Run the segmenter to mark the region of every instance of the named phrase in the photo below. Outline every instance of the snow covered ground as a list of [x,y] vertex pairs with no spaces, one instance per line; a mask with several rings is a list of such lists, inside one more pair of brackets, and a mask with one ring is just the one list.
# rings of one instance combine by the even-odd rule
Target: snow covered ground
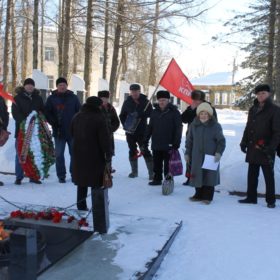
[[[244,112],[229,110],[218,110],[219,120],[223,127],[227,142],[227,147],[221,162],[221,185],[216,188],[221,192],[215,194],[213,203],[208,206],[188,201],[188,197],[193,194],[193,188],[181,185],[185,178],[181,176],[175,178],[175,189],[173,194],[169,196],[162,196],[160,187],[152,187],[148,185],[147,172],[143,159],[139,159],[139,177],[135,179],[128,178],[129,169],[127,146],[123,130],[119,129],[115,135],[116,143],[116,156],[113,161],[113,166],[117,171],[114,176],[114,185],[110,192],[110,213],[125,214],[147,217],[162,218],[173,221],[183,220],[183,226],[159,270],[155,279],[165,280],[252,280],[280,279],[279,260],[280,244],[279,240],[280,230],[279,216],[280,212],[279,206],[274,209],[267,209],[264,198],[259,199],[258,205],[241,205],[237,203],[238,197],[228,195],[229,190],[246,191],[246,181],[247,165],[244,161],[244,156],[239,149],[239,144],[243,131],[247,116]],[[66,207],[76,201],[76,188],[70,181],[69,176],[66,184],[58,184],[54,167],[51,167],[51,176],[40,185],[29,184],[26,178],[21,186],[14,186],[14,176],[8,175],[0,175],[0,179],[6,184],[0,188],[0,195],[11,201]],[[0,149],[0,171],[14,172],[14,140],[12,136],[6,146]],[[280,183],[279,160],[277,159],[275,168],[277,193],[280,194]],[[115,263],[125,268],[124,258],[116,256]],[[261,175],[259,190],[264,192],[264,183]],[[0,211],[5,211],[6,204],[0,200]],[[11,119],[10,131],[14,131],[14,124]],[[184,149],[184,138],[180,148]],[[114,223],[109,230],[114,230]],[[130,254],[134,253],[132,247]]]

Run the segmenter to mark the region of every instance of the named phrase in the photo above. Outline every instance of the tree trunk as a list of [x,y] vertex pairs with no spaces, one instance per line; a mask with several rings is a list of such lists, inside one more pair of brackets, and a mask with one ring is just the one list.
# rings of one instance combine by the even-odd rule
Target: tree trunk
[[34,7],[33,24],[33,69],[38,69],[38,14],[39,4],[39,0],[34,0]]
[[45,7],[45,1],[43,0],[41,0],[41,35],[40,58],[41,72],[45,71],[44,70],[44,23]]
[[59,0],[59,17],[58,36],[58,61],[59,59],[58,68],[58,75],[60,78],[63,74],[63,43],[64,35],[63,37],[64,31],[64,9],[65,3],[64,5],[65,0]]
[[[22,57],[21,62],[22,60],[21,67],[21,80],[23,81],[25,80],[27,75],[28,57],[28,43],[29,39],[30,29],[29,19],[27,18],[24,21],[23,27],[22,38]],[[25,11],[25,13],[27,16],[28,18],[29,13],[29,4],[27,0],[26,2],[26,6],[25,7],[23,3],[23,8]]]
[[159,0],[156,1],[155,13],[155,17],[153,29],[152,50],[151,48],[151,52],[150,67],[149,76],[149,80],[148,85],[150,85],[155,86],[156,82],[156,52],[157,44],[158,26],[159,8]]
[[275,56],[276,54],[275,69],[275,87],[274,91],[276,98],[277,103],[280,103],[280,0],[277,0],[277,26],[276,31],[277,29],[276,36],[276,51]]
[[65,3],[65,24],[63,33],[64,37],[63,42],[63,51],[62,55],[63,67],[62,76],[66,78],[68,77],[69,71],[69,54],[70,36],[71,16],[71,6],[72,0],[67,0]]
[[12,78],[12,87],[13,89],[16,87],[17,83],[17,49],[16,30],[16,25],[15,21],[16,19],[14,15],[15,15],[15,3],[13,2],[11,6],[11,28],[12,46],[12,58],[11,62]]
[[276,13],[276,0],[272,0],[270,1],[269,18],[269,25],[268,44],[268,53],[267,72],[266,81],[269,85],[273,87],[273,71],[274,55],[275,33]]
[[107,80],[107,73],[108,55],[108,43],[109,25],[109,0],[106,0],[105,5],[105,19],[104,26],[105,24],[104,33],[104,47],[103,58],[104,56],[103,65],[103,71],[102,75],[103,79]]
[[93,0],[88,0],[87,15],[87,28],[86,33],[85,52],[84,71],[84,79],[85,83],[86,97],[88,97],[91,95],[90,88],[91,83],[92,63],[92,47],[93,41],[92,37],[93,25]]
[[3,62],[3,80],[4,90],[7,90],[8,86],[8,82],[9,82],[8,78],[9,72],[9,65],[10,61],[9,60],[10,42],[10,36],[11,20],[11,16],[10,11],[11,13],[11,7],[13,3],[13,1],[11,0],[7,0],[6,20],[5,33],[4,52],[3,57],[4,57]]
[[112,100],[116,102],[116,96],[117,78],[117,74],[118,64],[119,64],[118,60],[120,45],[120,40],[123,21],[123,20],[122,16],[124,8],[124,0],[119,0],[118,2],[117,15],[118,13],[117,21],[115,29],[114,43],[113,50],[112,63],[110,79],[109,86],[110,93],[112,94]]

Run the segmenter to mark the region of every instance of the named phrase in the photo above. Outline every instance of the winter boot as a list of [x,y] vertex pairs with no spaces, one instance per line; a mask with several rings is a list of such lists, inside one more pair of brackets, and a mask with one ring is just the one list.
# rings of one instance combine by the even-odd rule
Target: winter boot
[[130,159],[131,168],[132,170],[130,174],[128,176],[129,178],[133,178],[138,177],[138,160],[136,159]]
[[148,170],[149,178],[149,180],[153,180],[154,176],[153,167],[153,158],[151,157],[146,157],[145,160],[146,165]]

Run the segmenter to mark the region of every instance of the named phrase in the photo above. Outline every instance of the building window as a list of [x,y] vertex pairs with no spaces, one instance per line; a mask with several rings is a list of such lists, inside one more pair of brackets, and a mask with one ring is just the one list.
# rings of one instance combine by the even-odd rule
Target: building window
[[53,89],[54,87],[54,76],[47,76],[48,78],[48,87],[49,89]]
[[54,47],[45,47],[45,60],[48,61],[54,61],[54,55],[55,51]]
[[210,95],[211,94],[207,93],[205,95],[205,100],[208,102],[210,102]]
[[104,62],[104,54],[105,53],[101,52],[99,54],[99,64],[103,64]]
[[234,104],[236,101],[236,97],[235,93],[231,93],[231,104]]
[[220,93],[215,93],[215,105],[220,105]]
[[228,94],[226,93],[222,93],[222,105],[228,105]]

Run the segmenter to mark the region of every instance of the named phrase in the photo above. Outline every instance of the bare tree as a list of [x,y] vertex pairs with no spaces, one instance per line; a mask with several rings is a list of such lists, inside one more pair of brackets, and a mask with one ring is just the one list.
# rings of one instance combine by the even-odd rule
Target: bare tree
[[91,94],[90,89],[91,82],[92,64],[92,54],[93,40],[92,36],[93,26],[93,0],[88,0],[87,13],[87,27],[86,32],[85,51],[84,72],[84,77],[86,93],[86,97],[87,97]]
[[276,44],[275,42],[276,47],[275,54],[276,59],[275,60],[275,88],[274,92],[276,97],[277,102],[280,102],[280,0],[277,0],[277,15],[276,13],[277,21],[276,34],[275,38]]
[[22,49],[21,68],[21,79],[22,81],[26,78],[27,74],[27,68],[29,59],[28,58],[28,49],[29,51],[28,45],[30,30],[30,19],[29,21],[30,8],[29,1],[27,0],[22,2],[22,10],[25,16],[23,20],[22,33]]
[[3,68],[3,79],[4,89],[7,90],[8,86],[9,64],[10,60],[9,62],[10,43],[10,37],[11,19],[11,6],[13,5],[13,1],[11,0],[7,0],[6,18],[5,35],[4,52],[3,57],[4,55]]
[[38,16],[39,4],[39,0],[34,0],[34,7],[33,24],[33,69],[38,69],[38,28],[38,20],[39,14]]
[[105,0],[105,11],[104,28],[104,43],[103,58],[104,56],[103,65],[103,70],[102,75],[103,79],[105,79],[107,78],[107,74],[108,56],[108,48],[109,24],[109,0]]
[[152,37],[153,35],[152,41],[151,58],[149,76],[149,80],[148,85],[155,85],[156,81],[156,76],[157,78],[156,71],[156,53],[157,45],[158,27],[159,9],[159,0],[156,1],[155,10],[155,19],[154,23],[153,32]]
[[270,1],[269,16],[269,25],[268,44],[268,53],[267,57],[268,57],[267,67],[267,71],[266,82],[270,85],[272,86],[273,84],[273,74],[274,54],[275,34],[276,14],[276,0],[272,0]]
[[116,94],[117,78],[118,60],[120,45],[121,32],[123,21],[124,2],[124,0],[118,0],[117,15],[117,21],[115,31],[112,61],[111,73],[110,77],[109,86],[110,93],[112,94],[112,98],[115,102],[116,98]]
[[45,8],[45,1],[43,0],[41,0],[41,32],[40,37],[41,41],[40,46],[40,62],[41,70],[43,73],[44,69],[44,24]]
[[64,20],[65,22],[64,15],[64,6],[65,0],[59,0],[59,13],[58,18],[59,16],[58,23],[58,61],[59,59],[58,66],[58,75],[61,76],[63,75],[63,47],[64,43],[63,42],[64,38],[63,33],[64,35]]
[[13,89],[16,87],[17,83],[17,41],[16,36],[17,36],[16,32],[16,28],[15,7],[15,3],[13,2],[11,6],[11,29],[12,47],[12,57],[11,61],[12,83],[12,87]]

